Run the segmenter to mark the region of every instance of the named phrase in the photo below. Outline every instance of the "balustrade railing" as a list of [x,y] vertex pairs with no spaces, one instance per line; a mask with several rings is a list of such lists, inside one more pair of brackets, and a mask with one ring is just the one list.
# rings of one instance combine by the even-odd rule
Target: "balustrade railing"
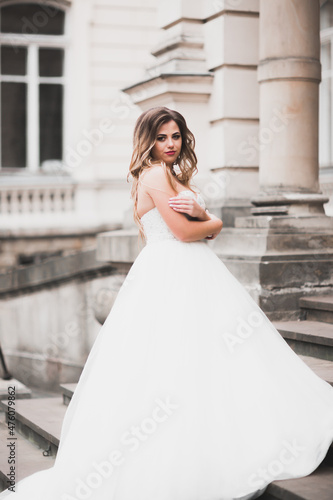
[[75,185],[69,184],[69,185],[40,186],[0,186],[0,215],[15,214],[43,213],[62,212],[70,212],[74,210],[75,194]]

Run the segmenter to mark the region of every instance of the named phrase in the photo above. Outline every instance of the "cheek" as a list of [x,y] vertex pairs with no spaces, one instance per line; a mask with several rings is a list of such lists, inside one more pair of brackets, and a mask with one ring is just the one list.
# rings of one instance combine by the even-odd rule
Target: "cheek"
[[152,149],[151,152],[152,156],[157,156],[159,155],[162,148],[161,149],[161,145],[162,144],[156,143]]

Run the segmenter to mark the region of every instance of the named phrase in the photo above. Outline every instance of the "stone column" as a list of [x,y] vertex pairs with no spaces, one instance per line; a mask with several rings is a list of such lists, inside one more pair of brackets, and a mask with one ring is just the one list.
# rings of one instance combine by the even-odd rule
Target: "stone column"
[[319,23],[319,0],[260,0],[260,60],[258,70],[258,80],[260,84],[260,121],[259,144],[260,153],[259,170],[260,192],[250,201],[259,207],[252,210],[253,214],[281,214],[296,215],[324,214],[323,203],[329,200],[319,191],[318,170],[318,118],[319,84],[321,80]]
[[[300,297],[333,293],[333,218],[325,215],[323,204],[328,200],[319,192],[318,173],[318,94],[321,75],[319,57],[319,0],[261,0],[259,22],[259,57],[258,78],[260,89],[259,136],[249,137],[248,145],[259,150],[259,192],[251,201],[256,207],[252,208],[252,216],[235,217],[235,228],[223,228],[221,235],[210,243],[228,268],[248,290],[271,320],[298,320],[301,316]],[[296,333],[299,322],[295,321],[295,329]]]

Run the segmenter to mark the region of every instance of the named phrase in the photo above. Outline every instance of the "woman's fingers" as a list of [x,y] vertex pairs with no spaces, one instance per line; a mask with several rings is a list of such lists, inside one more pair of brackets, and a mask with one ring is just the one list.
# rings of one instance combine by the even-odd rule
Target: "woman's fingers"
[[186,202],[169,202],[169,206],[172,208],[174,208],[188,210],[192,208],[191,204]]
[[189,199],[184,199],[185,198],[181,199],[169,199],[169,203],[178,204],[178,203],[185,204],[183,203],[188,204],[193,204],[193,200]]
[[187,207],[177,207],[171,206],[169,207],[176,211],[187,213],[190,215],[191,210]]
[[183,204],[179,204],[175,205],[171,204],[168,206],[171,206],[173,208],[182,208],[187,209],[192,208],[188,205]]
[[182,212],[194,217],[199,216],[202,209],[198,203],[195,200],[187,198],[174,197],[169,199],[169,204],[170,208],[172,208],[176,211]]
[[176,207],[183,206],[194,206],[194,204],[193,200],[183,199],[174,199],[176,200],[170,199],[169,201],[169,205],[174,206],[178,206]]

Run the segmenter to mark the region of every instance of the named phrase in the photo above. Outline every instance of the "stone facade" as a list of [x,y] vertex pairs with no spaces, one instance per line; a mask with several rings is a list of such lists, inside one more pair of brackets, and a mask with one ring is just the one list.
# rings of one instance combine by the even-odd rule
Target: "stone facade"
[[[22,27],[18,34],[0,33],[0,44],[8,46],[27,46],[28,54],[27,74],[30,79],[28,111],[28,131],[38,128],[38,115],[33,111],[38,109],[38,75],[30,63],[34,55],[29,48],[32,43],[64,48],[63,78],[58,80],[64,85],[62,137],[63,141],[62,160],[52,160],[39,164],[36,144],[28,144],[27,168],[0,168],[0,228],[4,237],[20,238],[25,237],[30,253],[43,253],[44,249],[36,236],[42,234],[62,237],[69,233],[80,236],[87,232],[94,236],[103,229],[113,229],[122,224],[125,212],[131,205],[126,177],[130,157],[133,125],[141,110],[120,90],[142,75],[146,67],[155,60],[150,51],[157,41],[157,6],[154,0],[139,1],[135,0],[75,0],[71,1],[43,1],[32,16],[20,14],[18,21]],[[65,11],[65,30],[63,35],[46,40],[40,30],[46,30],[49,22],[54,17],[54,6]],[[15,1],[0,2],[0,7],[15,6]],[[8,265],[8,258],[2,261],[0,252],[0,265]],[[14,258],[10,265],[16,264]]]
[[[226,225],[233,225],[234,214],[250,214],[250,199],[257,193],[259,184],[258,168],[260,151],[267,152],[266,138],[259,135],[259,86],[257,69],[259,61],[259,0],[224,0],[204,1],[174,0],[170,3],[163,0],[73,0],[48,2],[65,10],[66,28],[61,41],[65,51],[64,86],[63,161],[47,162],[40,167],[36,162],[19,171],[1,169],[0,228],[23,234],[34,234],[35,230],[62,234],[63,228],[73,232],[95,227],[97,233],[103,224],[112,228],[123,222],[125,213],[131,206],[126,178],[130,158],[133,125],[141,110],[154,105],[166,105],[183,111],[196,136],[199,167],[197,182],[211,208],[221,210]],[[326,123],[333,121],[325,105],[321,112],[321,139],[323,169],[321,180],[325,194],[331,195],[331,169],[326,152],[329,132]],[[29,37],[41,44],[42,37],[38,30],[51,14],[47,0],[41,4],[39,15],[22,25],[24,43],[29,44]],[[323,47],[327,43],[331,27],[331,1],[322,2],[321,17]],[[322,55],[325,78],[322,95],[325,103],[329,63],[324,49]],[[20,35],[0,34],[0,43],[21,44]],[[283,111],[277,108],[275,120],[284,123]],[[0,6],[14,5],[15,1],[5,0]],[[331,210],[327,203],[326,212]]]

